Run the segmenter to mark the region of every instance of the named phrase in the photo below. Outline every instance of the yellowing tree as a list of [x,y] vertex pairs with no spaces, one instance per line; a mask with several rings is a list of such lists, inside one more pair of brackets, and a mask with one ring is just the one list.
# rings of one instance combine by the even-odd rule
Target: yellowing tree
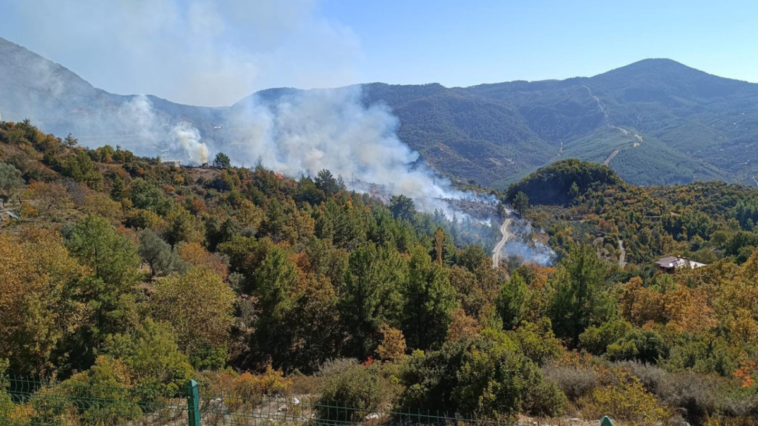
[[447,341],[457,341],[466,338],[472,338],[479,335],[481,327],[475,318],[468,316],[462,308],[458,308],[451,313],[452,318],[447,333]]
[[156,281],[152,299],[155,316],[158,320],[167,321],[173,326],[179,346],[185,353],[192,354],[208,344],[214,347],[219,347],[227,343],[229,330],[233,320],[234,293],[216,272],[208,268],[200,267],[193,267],[184,276],[176,275]]
[[53,355],[61,341],[72,334],[82,325],[85,309],[83,304],[76,302],[77,283],[87,271],[70,257],[56,232],[28,228],[20,238],[0,234],[0,323],[0,357],[11,360],[11,369],[21,374],[47,375],[53,372]]
[[211,253],[198,243],[194,242],[177,245],[180,258],[192,266],[204,266],[216,271],[224,280],[228,276],[228,268],[225,262],[218,256]]
[[34,208],[41,215],[46,218],[53,220],[59,219],[62,213],[66,210],[73,208],[73,201],[64,186],[58,183],[32,182],[27,187],[22,197],[26,205]]
[[377,350],[377,354],[381,360],[399,360],[405,356],[406,348],[405,339],[401,330],[396,329],[386,325],[384,325],[380,331],[383,337],[382,341]]

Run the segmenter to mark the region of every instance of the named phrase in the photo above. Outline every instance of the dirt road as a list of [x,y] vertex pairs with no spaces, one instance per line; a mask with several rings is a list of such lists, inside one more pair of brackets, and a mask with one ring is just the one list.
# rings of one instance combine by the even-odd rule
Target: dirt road
[[620,149],[616,149],[604,160],[602,164],[606,166],[608,166],[613,159],[620,151]]
[[500,230],[502,236],[501,240],[497,243],[493,249],[492,254],[492,267],[496,269],[499,267],[500,258],[503,248],[507,242],[512,236],[508,229],[513,219],[510,217],[506,217],[501,225]]

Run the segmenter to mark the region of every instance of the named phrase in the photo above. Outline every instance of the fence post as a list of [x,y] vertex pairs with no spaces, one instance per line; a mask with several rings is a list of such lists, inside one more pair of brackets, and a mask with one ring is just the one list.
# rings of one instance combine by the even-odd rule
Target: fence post
[[188,418],[189,422],[189,426],[201,426],[201,423],[199,407],[199,396],[198,385],[195,380],[188,381],[186,386],[187,394]]

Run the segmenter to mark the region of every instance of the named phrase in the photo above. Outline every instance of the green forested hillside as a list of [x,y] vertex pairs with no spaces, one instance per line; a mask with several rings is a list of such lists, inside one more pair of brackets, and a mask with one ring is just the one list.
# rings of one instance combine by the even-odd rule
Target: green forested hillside
[[[638,150],[622,148],[618,156],[608,164],[629,182],[639,184],[687,183],[693,180],[723,179],[756,186],[755,149],[757,124],[755,106],[758,101],[758,85],[717,77],[667,59],[649,59],[589,78],[575,78],[562,81],[505,83],[475,86],[464,90],[513,105],[528,119],[531,128],[548,142],[561,143],[565,150],[582,159],[600,163],[620,145],[632,145],[639,141]],[[642,166],[646,173],[636,173]]]
[[[692,424],[754,425],[758,408],[758,295],[754,284],[758,278],[758,192],[747,187],[716,182],[641,188],[624,182],[608,167],[571,160],[556,163],[524,178],[503,196],[519,200],[519,211],[546,230],[559,257],[555,266],[541,267],[511,259],[494,269],[486,249],[499,237],[495,226],[416,212],[410,198],[398,195],[388,202],[346,190],[340,180],[327,171],[295,181],[264,169],[232,168],[221,155],[213,168],[178,168],[110,146],[84,150],[74,138],[46,135],[27,122],[0,122],[0,351],[0,424],[85,424],[117,409],[134,421],[146,419],[168,398],[178,397],[187,379],[197,379],[205,396],[224,395],[228,416],[262,408],[263,394],[313,398],[321,403],[363,410],[430,411],[479,419],[515,420],[516,416],[577,416],[594,421],[602,415],[640,424],[686,420]],[[657,270],[651,262],[660,255],[685,254],[710,265],[670,275]],[[6,391],[8,376],[42,380],[46,385],[25,389],[34,396],[12,399]],[[96,397],[100,403],[76,405],[76,400]],[[620,240],[624,241],[626,263],[620,261]],[[73,401],[50,409],[50,401]]]
[[756,206],[758,190],[746,186],[715,181],[693,183],[684,185],[638,187],[622,181],[610,168],[572,159],[558,162],[540,169],[510,186],[505,196],[538,225],[548,229],[554,245],[560,247],[570,241],[595,245],[601,254],[614,261],[620,256],[619,240],[624,242],[626,261],[638,265],[644,265],[662,256],[674,254],[695,258],[707,263],[724,258],[744,262],[758,245]]

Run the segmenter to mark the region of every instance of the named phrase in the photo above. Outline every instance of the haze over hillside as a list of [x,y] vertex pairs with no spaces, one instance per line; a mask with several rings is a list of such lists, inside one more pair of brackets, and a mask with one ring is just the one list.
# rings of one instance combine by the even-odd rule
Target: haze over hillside
[[[16,121],[29,117],[43,129],[62,136],[70,132],[88,146],[121,145],[144,155],[178,156],[198,162],[205,155],[198,148],[236,153],[232,159],[248,165],[263,153],[250,148],[271,146],[252,142],[261,137],[259,125],[264,122],[274,123],[266,137],[273,143],[279,143],[282,110],[286,112],[293,98],[308,96],[311,104],[319,99],[329,99],[333,108],[338,101],[359,99],[365,107],[386,104],[399,120],[398,137],[442,175],[501,187],[552,161],[572,157],[609,165],[627,181],[638,184],[686,183],[695,180],[719,179],[758,186],[758,85],[714,76],[667,59],[648,59],[592,77],[532,82],[519,81],[450,89],[439,85],[390,85],[375,83],[349,88],[305,92],[294,89],[274,89],[258,92],[225,109],[182,105],[158,98],[115,95],[95,88],[72,72],[4,39],[0,39],[0,112],[2,119]],[[377,132],[383,134],[394,129],[386,117],[373,111],[384,122]],[[313,114],[311,126],[318,124],[321,116]],[[342,116],[342,108],[329,117]],[[358,95],[344,97],[345,90]],[[176,126],[187,122],[187,129]]]

